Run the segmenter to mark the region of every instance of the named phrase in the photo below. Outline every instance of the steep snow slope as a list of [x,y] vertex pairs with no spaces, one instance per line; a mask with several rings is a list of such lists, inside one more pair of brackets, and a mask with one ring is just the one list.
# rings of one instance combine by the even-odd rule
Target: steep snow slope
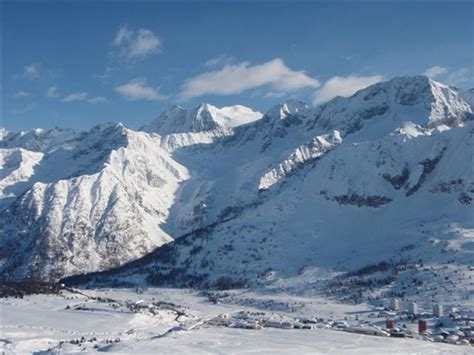
[[321,157],[327,152],[335,147],[342,142],[342,141],[339,131],[334,131],[330,134],[317,136],[308,144],[303,145],[297,148],[288,158],[278,165],[278,167],[273,169],[265,174],[260,180],[259,187],[258,185],[259,190],[263,190],[267,189],[276,183],[282,178],[289,174],[299,166],[311,160]]
[[79,142],[70,150],[62,148],[44,156],[39,163],[37,172],[29,179],[35,183],[15,200],[0,217],[0,228],[2,236],[0,242],[2,275],[11,279],[54,279],[86,270],[90,271],[106,269],[139,257],[172,239],[169,235],[163,232],[160,226],[166,219],[179,182],[187,178],[187,170],[172,160],[167,153],[159,147],[159,137],[126,129],[120,124],[98,126],[82,136]]
[[34,172],[35,166],[40,162],[43,157],[43,153],[30,151],[20,148],[13,148],[11,149],[0,149],[0,211],[7,207],[13,200],[17,196],[22,192],[22,189],[17,189],[18,185],[26,182],[30,179]]
[[161,147],[167,151],[171,153],[178,150],[192,146],[199,145],[210,145],[215,143],[219,141],[223,138],[234,135],[233,129],[220,128],[215,129],[207,131],[200,132],[178,133],[165,135],[161,140]]

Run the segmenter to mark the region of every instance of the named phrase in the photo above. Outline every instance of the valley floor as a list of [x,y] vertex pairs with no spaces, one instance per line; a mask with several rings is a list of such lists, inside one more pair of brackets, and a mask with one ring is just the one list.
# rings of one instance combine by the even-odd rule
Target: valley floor
[[[0,345],[4,354],[94,352],[115,352],[141,354],[152,353],[249,353],[374,354],[474,354],[473,347],[431,342],[427,340],[363,335],[337,330],[329,324],[344,323],[348,326],[359,326],[366,323],[383,325],[386,319],[379,316],[380,310],[366,304],[352,305],[341,304],[318,296],[305,297],[244,290],[213,293],[201,293],[193,290],[151,288],[147,289],[130,289],[74,290],[62,291],[60,295],[30,295],[21,299],[12,297],[0,299],[1,315]],[[289,324],[299,324],[309,329],[277,329]],[[261,329],[252,321],[256,318],[264,319],[267,325]],[[415,322],[405,321],[407,329],[415,329]]]

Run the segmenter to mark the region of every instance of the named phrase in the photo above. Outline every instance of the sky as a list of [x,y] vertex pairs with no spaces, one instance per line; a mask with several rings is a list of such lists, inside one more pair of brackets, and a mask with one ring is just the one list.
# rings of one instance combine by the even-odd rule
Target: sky
[[89,2],[33,2],[1,1],[2,29],[2,47],[1,126],[11,130],[28,130],[36,127],[51,128],[55,126],[86,130],[99,123],[119,121],[135,129],[153,120],[159,113],[175,104],[191,108],[204,101],[219,107],[240,104],[264,112],[276,104],[290,98],[297,98],[313,105],[319,105],[338,95],[349,96],[359,89],[394,76],[423,74],[462,89],[474,87],[474,20],[474,3],[346,2],[323,3],[267,2]]

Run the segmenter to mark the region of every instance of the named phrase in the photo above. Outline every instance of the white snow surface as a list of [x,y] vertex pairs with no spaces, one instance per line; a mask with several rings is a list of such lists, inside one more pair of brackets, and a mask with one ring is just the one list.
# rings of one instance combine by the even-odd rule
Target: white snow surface
[[[458,346],[415,339],[390,338],[355,334],[332,329],[327,325],[337,321],[355,324],[366,322],[381,325],[385,321],[376,317],[379,311],[368,305],[343,305],[324,298],[316,297],[281,296],[277,294],[261,295],[249,292],[230,291],[230,301],[213,304],[205,297],[192,290],[162,289],[151,288],[137,291],[117,289],[79,290],[80,293],[65,291],[59,296],[37,295],[27,296],[23,299],[11,298],[0,299],[2,314],[0,348],[4,354],[28,354],[42,351],[52,353],[92,353],[99,352],[147,354],[157,353],[174,354],[192,353],[197,354],[286,354],[290,353],[313,354],[473,354],[470,346]],[[279,329],[267,327],[259,330],[251,330],[208,325],[202,323],[219,315],[232,315],[241,311],[257,312],[271,318],[291,320],[300,317],[308,319],[319,319],[315,329]],[[148,306],[156,302],[171,302],[174,308],[184,312],[179,318],[173,310],[160,309],[150,312]],[[133,312],[128,306],[136,304],[146,306]],[[416,329],[416,321],[406,321],[408,328]],[[289,305],[292,309],[279,309],[278,305]]]

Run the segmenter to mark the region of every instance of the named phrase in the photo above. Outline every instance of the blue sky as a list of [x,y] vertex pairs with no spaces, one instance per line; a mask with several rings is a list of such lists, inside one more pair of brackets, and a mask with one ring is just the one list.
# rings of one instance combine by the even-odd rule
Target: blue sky
[[153,119],[157,114],[175,103],[190,107],[204,101],[219,106],[242,104],[264,112],[278,102],[295,97],[312,104],[319,104],[337,95],[349,95],[358,89],[380,80],[400,75],[428,74],[437,80],[463,88],[474,87],[473,71],[473,3],[244,3],[228,2],[224,3],[90,2],[61,3],[57,2],[2,2],[2,126],[10,130],[23,130],[39,127],[49,128],[54,126],[88,129],[96,124],[111,121],[119,121],[135,129]]

